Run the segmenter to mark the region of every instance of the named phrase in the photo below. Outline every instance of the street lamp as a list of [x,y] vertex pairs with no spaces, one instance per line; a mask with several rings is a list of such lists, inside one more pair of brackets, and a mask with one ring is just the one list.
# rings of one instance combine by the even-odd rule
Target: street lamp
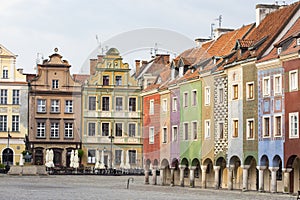
[[10,168],[9,163],[9,151],[10,153],[9,148],[9,141],[11,137],[9,127],[8,129],[8,139],[7,148],[6,161],[7,161],[6,164],[6,171],[8,172]]
[[110,168],[112,173],[112,154],[113,156],[112,151],[112,145],[114,137],[112,133],[112,128],[111,130],[111,134],[108,138],[110,139]]

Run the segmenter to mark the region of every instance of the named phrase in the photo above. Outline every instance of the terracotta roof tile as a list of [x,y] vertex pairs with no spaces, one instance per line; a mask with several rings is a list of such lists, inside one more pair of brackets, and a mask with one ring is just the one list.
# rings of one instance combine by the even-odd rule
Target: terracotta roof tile
[[78,82],[82,84],[83,84],[85,80],[87,80],[90,76],[91,75],[79,74],[73,74],[73,77],[74,81]]

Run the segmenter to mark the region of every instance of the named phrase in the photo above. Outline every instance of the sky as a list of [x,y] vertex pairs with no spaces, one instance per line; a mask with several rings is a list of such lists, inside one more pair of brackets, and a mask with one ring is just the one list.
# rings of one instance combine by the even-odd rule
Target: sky
[[[184,50],[193,47],[195,38],[208,38],[211,34],[211,23],[215,29],[220,25],[216,19],[222,14],[222,27],[235,29],[247,24],[255,23],[255,4],[274,4],[275,0],[207,0],[122,0],[116,1],[90,0],[0,0],[0,43],[12,52],[17,55],[17,68],[23,68],[26,73],[33,73],[37,62],[47,58],[54,53],[54,48],[58,48],[58,53],[72,65],[71,73],[87,73],[89,59],[111,47],[117,47],[127,63],[133,65],[135,59],[150,59],[151,53],[155,48],[161,49],[161,53],[171,53],[175,56]],[[278,1],[279,4],[292,4],[295,0]]]

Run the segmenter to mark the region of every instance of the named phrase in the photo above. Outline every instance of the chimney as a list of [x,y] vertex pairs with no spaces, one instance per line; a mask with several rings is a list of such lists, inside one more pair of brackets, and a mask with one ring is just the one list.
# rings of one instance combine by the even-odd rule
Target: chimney
[[210,40],[211,39],[203,38],[196,38],[195,41],[197,47],[201,47],[203,43]]
[[216,39],[223,34],[231,31],[234,31],[234,29],[224,28],[217,28],[215,29],[214,30],[214,39]]
[[275,5],[259,4],[257,5],[256,6],[256,27],[260,24],[263,19],[270,13],[275,11],[279,9],[280,7],[279,5]]
[[136,75],[139,74],[140,70],[140,60],[135,60],[136,72],[135,73]]
[[16,70],[21,74],[23,74],[23,68],[19,68],[19,69]]
[[97,59],[90,59],[90,75],[94,75],[96,72]]

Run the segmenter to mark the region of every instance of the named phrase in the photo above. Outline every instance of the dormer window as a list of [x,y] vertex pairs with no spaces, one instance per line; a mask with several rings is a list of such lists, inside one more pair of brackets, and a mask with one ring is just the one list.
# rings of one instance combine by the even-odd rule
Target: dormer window
[[4,79],[8,79],[8,68],[6,67],[3,68],[2,78]]
[[282,47],[278,47],[277,52],[277,53],[279,56],[282,50]]
[[296,41],[297,46],[300,46],[300,38],[297,38]]

